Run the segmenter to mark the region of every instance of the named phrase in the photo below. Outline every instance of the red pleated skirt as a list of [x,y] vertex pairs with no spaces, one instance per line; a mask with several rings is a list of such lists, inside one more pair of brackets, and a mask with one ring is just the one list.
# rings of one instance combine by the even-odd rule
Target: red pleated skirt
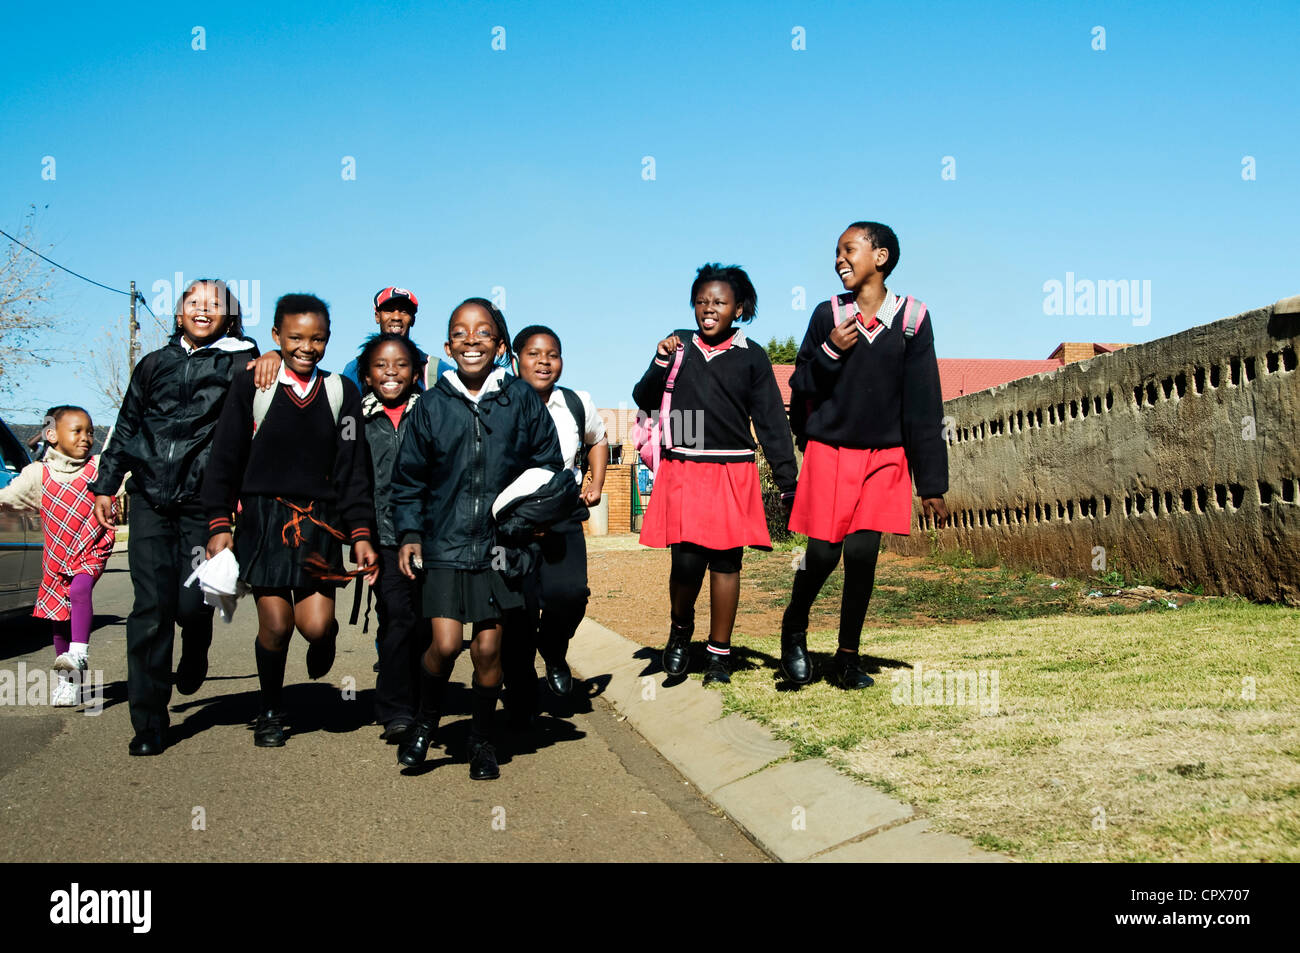
[[752,462],[692,462],[664,459],[658,470],[640,536],[642,545],[664,548],[674,543],[688,542],[712,549],[728,549],[744,546],[771,548],[771,542],[764,513],[757,465]]
[[859,449],[836,447],[809,440],[805,451],[789,525],[792,531],[833,543],[841,542],[850,532],[872,530],[903,535],[910,534],[912,511],[912,490],[909,466],[903,448]]

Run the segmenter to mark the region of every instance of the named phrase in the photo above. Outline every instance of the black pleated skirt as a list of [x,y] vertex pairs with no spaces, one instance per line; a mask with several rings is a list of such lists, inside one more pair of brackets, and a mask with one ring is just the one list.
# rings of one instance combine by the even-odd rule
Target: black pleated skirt
[[[295,516],[294,511],[274,497],[253,496],[242,499],[234,531],[234,550],[240,569],[240,578],[254,588],[338,587],[338,582],[323,582],[305,565],[309,556],[316,554],[334,572],[343,573],[342,543],[318,524],[307,518],[299,518],[296,532],[288,526]],[[341,530],[331,506],[315,501],[310,510],[322,522]],[[306,509],[310,501],[292,500],[294,504]]]
[[465,570],[442,568],[425,569],[421,590],[421,602],[422,616],[426,618],[452,618],[467,624],[503,618],[504,612],[522,607],[525,603],[522,594],[512,589],[500,573],[493,569]]

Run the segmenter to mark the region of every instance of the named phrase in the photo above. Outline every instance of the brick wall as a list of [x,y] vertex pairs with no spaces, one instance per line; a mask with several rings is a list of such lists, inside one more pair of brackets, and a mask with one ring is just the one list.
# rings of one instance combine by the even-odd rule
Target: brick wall
[[628,533],[632,531],[632,499],[634,472],[635,466],[627,464],[607,466],[604,492],[609,506],[608,529],[609,534]]

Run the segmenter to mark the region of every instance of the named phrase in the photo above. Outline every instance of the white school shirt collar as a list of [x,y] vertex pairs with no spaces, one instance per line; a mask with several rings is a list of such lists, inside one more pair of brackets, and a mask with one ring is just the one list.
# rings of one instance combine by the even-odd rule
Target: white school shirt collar
[[477,404],[483,396],[503,387],[506,370],[497,366],[488,377],[477,394],[471,394],[460,379],[457,371],[449,369],[443,372],[443,377],[448,380],[453,388],[472,402]]
[[201,350],[212,349],[231,352],[249,350],[253,347],[252,343],[244,340],[226,335],[209,344],[198,347],[191,345],[184,335],[180,334],[178,338],[181,345],[187,356]]
[[730,340],[729,346],[721,350],[710,350],[706,347],[701,334],[697,331],[692,334],[692,339],[700,353],[705,357],[706,361],[710,361],[714,358],[724,353],[732,347],[748,348],[747,340],[742,330],[736,329]]
[[[892,323],[898,311],[902,301],[900,296],[892,292],[887,292],[878,311],[874,314],[886,328],[892,328]],[[858,308],[856,301],[851,297],[845,304],[847,308],[851,309],[856,318],[859,329],[862,333],[866,333],[866,324],[869,320],[864,322],[862,313]]]
[[286,370],[285,366],[282,362],[277,378],[277,383],[288,385],[300,399],[304,399],[312,390],[319,372],[314,366],[306,385],[302,384]]

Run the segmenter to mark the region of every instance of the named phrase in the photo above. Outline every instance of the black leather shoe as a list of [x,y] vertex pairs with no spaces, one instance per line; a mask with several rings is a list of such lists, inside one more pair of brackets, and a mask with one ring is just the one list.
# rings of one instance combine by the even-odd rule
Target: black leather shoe
[[470,777],[474,780],[487,780],[499,778],[500,774],[495,748],[488,742],[471,740],[470,745],[471,752],[470,769]]
[[287,734],[284,725],[284,716],[282,712],[272,711],[260,712],[257,717],[254,729],[254,742],[257,747],[280,747],[285,745]]
[[731,680],[729,670],[728,657],[709,653],[709,661],[704,675],[703,684],[708,685],[714,682],[718,683],[729,684]]
[[386,725],[379,738],[391,744],[401,744],[406,741],[412,728],[412,723],[404,720],[394,720]]
[[689,666],[689,656],[690,644],[694,626],[682,627],[672,624],[670,628],[669,640],[662,654],[662,664],[666,673],[671,676],[678,676],[686,673]]
[[128,749],[131,756],[155,756],[161,754],[166,746],[162,734],[139,733],[130,741]]
[[812,679],[812,670],[806,647],[806,631],[795,633],[782,633],[781,642],[781,667],[788,681],[799,685],[808,684]]
[[572,688],[572,674],[566,662],[562,661],[556,664],[546,663],[546,682],[551,691],[557,696],[564,697],[568,695]]
[[192,695],[197,692],[205,680],[208,670],[208,660],[206,652],[200,657],[196,654],[186,655],[183,651],[175,673],[175,687],[181,695]]
[[332,637],[321,639],[310,644],[306,653],[306,664],[309,677],[314,680],[321,678],[329,673],[335,660],[337,639],[337,633]]
[[862,669],[859,654],[837,651],[827,680],[839,687],[848,690],[864,689],[874,685],[874,680]]
[[400,764],[409,767],[416,767],[425,761],[436,730],[436,726],[426,722],[420,722],[412,726],[408,734],[406,741],[399,746],[397,758]]

